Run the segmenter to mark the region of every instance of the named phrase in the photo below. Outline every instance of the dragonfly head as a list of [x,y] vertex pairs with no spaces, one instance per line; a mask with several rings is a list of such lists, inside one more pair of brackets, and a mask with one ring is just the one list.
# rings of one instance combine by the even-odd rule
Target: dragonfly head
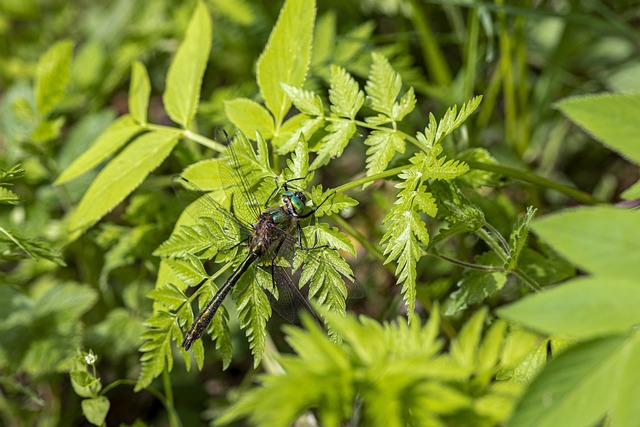
[[297,214],[301,213],[305,206],[306,202],[306,196],[302,192],[298,191],[293,192],[291,191],[284,191],[282,198],[284,203],[290,201]]

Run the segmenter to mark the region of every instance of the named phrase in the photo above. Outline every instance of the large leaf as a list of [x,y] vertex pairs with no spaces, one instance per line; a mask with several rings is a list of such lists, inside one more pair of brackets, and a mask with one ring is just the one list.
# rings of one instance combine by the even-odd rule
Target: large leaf
[[582,426],[597,425],[607,411],[612,401],[612,392],[618,382],[620,363],[623,359],[625,344],[624,337],[613,336],[580,344],[564,353],[550,363],[532,383],[518,405],[511,420],[507,425],[511,427],[530,426],[543,427],[550,426]]
[[128,115],[121,117],[111,124],[98,138],[92,146],[79,157],[59,176],[55,182],[56,185],[60,185],[77,177],[90,170],[118,150],[137,133],[143,129]]
[[580,338],[586,338],[624,331],[640,323],[640,288],[634,279],[627,280],[598,276],[589,278],[577,279],[556,288],[537,295],[526,298],[498,311],[501,317],[521,323],[530,328],[552,335],[567,335]]
[[200,88],[211,45],[211,19],[208,10],[202,2],[198,2],[188,27],[184,40],[178,49],[176,55],[169,68],[167,78],[166,89],[163,96],[164,105],[167,113],[172,120],[188,128],[196,112],[200,93]]
[[143,64],[137,61],[133,63],[129,97],[129,111],[133,119],[142,124],[147,123],[147,114],[150,92],[150,84],[148,74]]
[[273,137],[274,133],[274,125],[273,118],[269,112],[261,105],[247,98],[238,98],[228,101],[226,101],[224,105],[226,115],[233,124],[249,138],[255,138],[257,131],[264,139],[269,139]]
[[531,226],[534,231],[562,255],[586,271],[593,273],[599,273],[612,277],[640,278],[640,265],[637,261],[637,255],[640,251],[640,211],[628,210],[607,206],[600,206],[570,210],[535,221]]
[[556,105],[565,115],[607,146],[635,163],[640,164],[640,121],[640,94],[602,94],[593,96],[573,97],[560,101]]
[[36,103],[39,113],[43,116],[49,113],[60,101],[64,95],[67,84],[69,79],[71,58],[73,46],[70,41],[61,41],[52,46],[39,60],[36,72],[35,89]]
[[96,222],[117,205],[139,185],[149,173],[159,165],[171,152],[178,140],[178,133],[168,131],[155,131],[146,134],[135,140],[105,167],[99,174],[93,182],[80,202],[70,221],[70,228],[75,231],[82,231]]
[[315,0],[286,0],[266,46],[257,63],[257,81],[263,98],[267,107],[275,117],[276,127],[279,127],[291,105],[290,101],[281,85],[281,82],[293,87],[301,87],[306,77],[311,55],[311,47],[316,7]]

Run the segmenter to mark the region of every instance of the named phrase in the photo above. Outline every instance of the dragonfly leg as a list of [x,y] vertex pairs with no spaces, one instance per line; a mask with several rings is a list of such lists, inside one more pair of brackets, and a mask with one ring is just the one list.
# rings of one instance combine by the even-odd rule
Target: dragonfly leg
[[317,241],[317,234],[315,237],[314,241],[314,245],[311,247],[305,247],[302,242],[302,230],[299,222],[298,221],[297,226],[298,246],[300,250],[309,251],[325,248],[331,249],[335,249],[328,245],[326,245],[316,246],[318,242]]

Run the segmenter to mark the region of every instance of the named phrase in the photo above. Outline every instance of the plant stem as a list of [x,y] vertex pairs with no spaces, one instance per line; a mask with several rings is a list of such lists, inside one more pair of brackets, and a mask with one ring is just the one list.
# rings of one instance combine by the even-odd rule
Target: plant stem
[[163,386],[165,393],[166,398],[165,401],[165,408],[167,411],[169,419],[169,423],[171,427],[181,427],[182,425],[175,409],[172,390],[171,379],[167,367],[164,368],[162,375]]
[[524,171],[506,166],[475,161],[468,161],[466,162],[471,168],[494,172],[546,188],[555,190],[577,201],[591,205],[605,203],[604,201],[590,195],[577,189],[564,185],[543,177]]

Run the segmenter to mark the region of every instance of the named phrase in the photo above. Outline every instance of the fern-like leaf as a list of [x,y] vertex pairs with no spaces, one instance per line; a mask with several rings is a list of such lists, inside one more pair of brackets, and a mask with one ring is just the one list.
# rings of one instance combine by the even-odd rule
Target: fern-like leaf
[[344,69],[336,65],[332,65],[330,82],[329,97],[331,104],[331,111],[338,116],[353,120],[364,103],[364,94],[360,89],[354,78]]
[[373,130],[363,142],[370,147],[366,150],[367,157],[366,161],[367,175],[369,176],[378,173],[383,172],[386,168],[388,164],[396,153],[404,153],[405,149],[405,143],[400,132],[392,132]]
[[321,145],[316,157],[310,167],[312,169],[316,169],[326,164],[334,157],[340,156],[351,138],[356,133],[356,127],[354,122],[350,120],[345,120],[339,119],[330,123],[325,129],[330,133],[322,139]]
[[376,111],[384,114],[390,118],[394,116],[393,112],[394,104],[402,86],[402,80],[399,74],[394,70],[385,56],[379,53],[372,52],[372,64],[369,77],[365,87],[368,96],[371,103],[371,107]]
[[236,302],[240,324],[248,340],[250,348],[254,358],[254,367],[258,366],[264,353],[267,321],[271,316],[271,310],[270,303],[267,296],[261,288],[256,282],[265,282],[264,278],[260,279],[257,275],[269,275],[265,271],[259,268],[252,268],[257,280],[254,280],[253,274],[243,274],[234,288],[233,292]]
[[285,92],[296,108],[302,113],[311,116],[324,116],[324,111],[323,104],[321,98],[315,93],[303,89],[290,86],[282,83],[282,87]]

